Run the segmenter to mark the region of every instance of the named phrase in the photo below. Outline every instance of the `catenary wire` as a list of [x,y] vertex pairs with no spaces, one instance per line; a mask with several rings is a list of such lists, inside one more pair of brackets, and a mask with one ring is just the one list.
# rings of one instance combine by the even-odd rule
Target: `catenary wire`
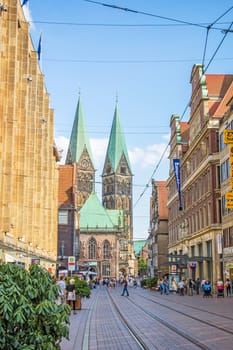
[[[142,11],[135,10],[128,8],[121,7],[116,5],[103,3],[98,1],[88,0],[84,0],[82,1],[88,2],[107,7],[128,12],[130,12],[147,16],[158,18],[174,22],[187,25],[194,26],[202,28],[207,28],[207,26],[202,24],[194,23],[188,21],[184,21],[182,20],[164,16],[154,14]],[[231,10],[233,7],[233,6],[229,9]]]
[[[226,37],[229,32],[230,31],[233,24],[233,22],[232,21],[229,27],[227,31],[226,29],[224,36],[217,47],[209,61],[206,67],[206,68],[203,69],[203,72],[199,80],[199,83],[202,77],[206,72],[217,53]],[[170,142],[169,142],[166,147],[159,160],[151,176],[144,189],[135,203],[134,208],[140,200],[146,191],[148,187],[148,183],[150,182],[157,170],[164,157],[169,146]],[[189,100],[185,107],[185,108],[181,116],[180,121],[182,120],[187,110],[190,105],[190,100]],[[87,1],[89,0],[85,0],[83,1]],[[198,87],[198,84],[197,85]]]

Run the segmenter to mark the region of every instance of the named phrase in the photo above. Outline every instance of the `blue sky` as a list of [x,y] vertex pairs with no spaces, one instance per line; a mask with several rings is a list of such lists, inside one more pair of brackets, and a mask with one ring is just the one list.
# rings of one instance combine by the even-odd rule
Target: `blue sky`
[[[36,50],[41,32],[42,34],[41,69],[45,77],[45,83],[50,96],[50,103],[55,112],[55,128],[54,135],[58,148],[63,149],[65,156],[79,94],[80,93],[89,136],[91,141],[95,164],[97,170],[96,181],[101,183],[101,174],[117,96],[121,121],[134,175],[133,183],[134,221],[134,239],[147,238],[149,226],[149,200],[151,193],[151,185],[143,192],[152,175],[155,180],[167,180],[169,171],[167,153],[158,167],[158,162],[169,141],[170,127],[170,118],[172,114],[182,115],[189,100],[191,91],[190,76],[193,64],[202,63],[207,29],[194,25],[186,25],[166,19],[155,17],[154,15],[206,26],[214,21],[232,7],[232,1],[209,0],[205,1],[139,0],[104,1],[102,2],[146,13],[148,15],[119,10],[82,0],[54,1],[29,0],[24,10],[27,17],[31,22],[31,36]],[[219,50],[210,65],[206,73],[223,74],[232,74],[233,60],[233,33],[228,33]],[[225,34],[218,28],[227,29],[233,18],[232,10],[218,21],[209,32],[206,50],[206,67]],[[96,188],[97,194],[101,199],[101,187],[97,184]],[[189,108],[184,115],[183,120],[188,120]]]

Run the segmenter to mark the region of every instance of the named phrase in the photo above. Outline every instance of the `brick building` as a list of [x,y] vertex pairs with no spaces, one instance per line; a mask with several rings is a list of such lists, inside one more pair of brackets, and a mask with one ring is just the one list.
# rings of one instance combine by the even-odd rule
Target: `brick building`
[[161,276],[169,272],[168,265],[168,221],[167,198],[167,185],[166,181],[158,181],[152,180],[152,189],[150,217],[150,233],[148,239],[149,250],[150,268],[150,272],[151,276]]
[[[171,129],[170,148],[170,170],[168,182],[168,193],[169,247],[170,261],[177,265],[179,276],[207,278],[214,282],[222,275],[222,266],[221,257],[218,250],[218,235],[222,233],[221,210],[220,167],[219,140],[219,124],[228,108],[224,97],[233,93],[232,85],[233,75],[204,74],[202,65],[194,65],[192,70],[191,77],[192,92],[190,102],[190,116],[188,122],[181,122],[179,116],[172,115],[170,125]],[[177,173],[174,172],[174,159],[176,166]]]

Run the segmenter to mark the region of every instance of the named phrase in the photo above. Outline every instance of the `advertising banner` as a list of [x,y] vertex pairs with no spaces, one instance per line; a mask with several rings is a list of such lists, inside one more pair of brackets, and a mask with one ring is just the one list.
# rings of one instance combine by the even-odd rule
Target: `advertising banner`
[[179,210],[183,210],[182,205],[181,197],[181,193],[180,176],[180,160],[178,159],[173,159],[174,172],[175,174],[177,188],[178,192],[179,202]]

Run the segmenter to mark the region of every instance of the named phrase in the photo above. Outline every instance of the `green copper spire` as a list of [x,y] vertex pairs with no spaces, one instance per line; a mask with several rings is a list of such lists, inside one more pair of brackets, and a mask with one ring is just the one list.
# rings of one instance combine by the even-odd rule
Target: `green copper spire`
[[74,163],[79,161],[84,149],[86,149],[93,164],[93,160],[89,139],[87,135],[86,127],[83,113],[81,104],[80,95],[79,98],[74,121],[72,129],[68,151],[66,160],[66,164]]
[[120,161],[122,157],[122,155],[124,155],[127,163],[130,170],[131,172],[131,168],[128,154],[124,136],[121,126],[117,104],[116,104],[112,126],[107,151],[107,156],[109,157],[113,170],[116,171]]

